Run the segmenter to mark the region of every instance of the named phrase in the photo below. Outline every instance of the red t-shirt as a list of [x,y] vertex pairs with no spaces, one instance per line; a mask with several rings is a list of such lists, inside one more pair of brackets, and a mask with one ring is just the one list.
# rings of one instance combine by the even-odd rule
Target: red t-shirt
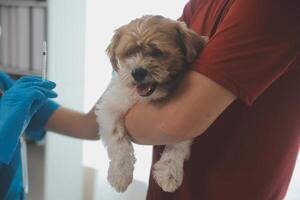
[[[194,140],[191,157],[184,165],[184,181],[178,190],[173,193],[164,193],[155,182],[151,173],[150,178],[147,200],[281,200],[285,196],[300,146],[300,0],[191,0],[185,7],[182,18],[190,27],[200,34],[209,36],[210,40],[193,65],[193,70],[203,74],[233,92],[238,98],[218,118],[209,128],[206,132]],[[159,160],[163,147],[155,146],[153,153],[153,163]]]

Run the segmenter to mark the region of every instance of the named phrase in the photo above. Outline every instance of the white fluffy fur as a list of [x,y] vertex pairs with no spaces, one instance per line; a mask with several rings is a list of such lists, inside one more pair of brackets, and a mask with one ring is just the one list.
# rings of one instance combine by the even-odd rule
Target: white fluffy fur
[[[154,16],[148,15],[133,21],[117,30],[107,50],[112,65],[117,72],[113,77],[110,84],[102,97],[97,104],[95,112],[97,116],[97,121],[99,125],[99,133],[104,144],[107,148],[110,164],[108,171],[108,182],[118,191],[123,192],[132,181],[135,159],[133,146],[127,135],[124,125],[124,117],[128,110],[135,104],[140,101],[144,101],[159,100],[167,97],[172,90],[170,87],[177,81],[174,74],[183,73],[196,57],[205,43],[205,39],[186,27],[183,22],[174,21],[160,16]],[[154,166],[154,177],[159,186],[166,192],[173,192],[182,184],[183,176],[183,169],[184,161],[188,159],[190,154],[190,148],[192,141],[185,141],[180,143],[172,145],[166,145],[160,160]],[[139,69],[148,70],[149,73],[144,77],[142,81],[137,79],[133,74]],[[141,84],[151,84],[147,91],[142,89]],[[158,50],[162,51],[160,55],[154,52]],[[145,91],[150,93],[147,95],[142,94]],[[173,79],[174,82],[167,82]]]
[[[123,119],[125,114],[133,105],[142,100],[147,100],[147,98],[140,97],[136,92],[135,88],[124,84],[120,78],[119,74],[115,74],[112,79],[110,84],[102,97],[97,104],[96,109],[97,121],[100,128],[99,132],[101,135],[102,141],[107,148],[110,164],[108,171],[108,181],[117,191],[121,192],[125,191],[128,186],[132,181],[135,159],[133,146],[127,135],[124,125]],[[162,189],[167,192],[173,192],[181,185],[183,178],[183,165],[185,160],[189,158],[191,141],[186,141],[173,145],[168,145],[166,146],[161,158],[154,166],[154,178]]]

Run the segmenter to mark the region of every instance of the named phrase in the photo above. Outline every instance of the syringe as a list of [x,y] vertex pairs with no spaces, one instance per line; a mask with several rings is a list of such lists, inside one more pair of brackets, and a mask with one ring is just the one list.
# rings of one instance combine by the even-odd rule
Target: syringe
[[44,82],[47,78],[47,44],[45,40],[43,43],[43,53],[42,51],[43,59],[43,65],[42,78]]

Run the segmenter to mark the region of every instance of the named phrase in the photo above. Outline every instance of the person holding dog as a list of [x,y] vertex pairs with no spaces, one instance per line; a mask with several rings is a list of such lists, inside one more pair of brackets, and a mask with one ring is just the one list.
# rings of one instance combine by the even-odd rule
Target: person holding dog
[[[185,140],[194,139],[190,160],[185,163],[183,183],[174,193],[163,192],[154,180],[152,175],[150,176],[147,200],[241,200],[281,200],[285,196],[299,150],[300,140],[299,122],[300,116],[300,38],[300,28],[298,24],[300,3],[296,0],[254,0],[250,1],[234,0],[190,0],[185,7],[181,20],[200,35],[210,36],[209,42],[198,57],[172,97],[167,101],[161,104],[139,103],[130,110],[125,119],[126,128],[132,140],[136,143],[155,146],[153,152],[153,164],[159,159],[165,144],[173,144]],[[98,129],[93,109],[87,114],[78,113],[50,103],[47,99],[56,96],[51,92],[54,86],[51,82],[40,84],[36,90],[43,93],[43,97],[39,97],[39,104],[34,104],[36,96],[32,94],[24,108],[26,112],[18,130],[33,131],[37,126],[36,133],[48,129],[79,138],[98,139]],[[8,176],[9,190],[11,194],[21,194],[18,189],[23,188],[15,170],[9,175],[5,163],[15,157],[19,160],[17,138],[22,132],[18,131],[13,136],[14,143],[12,157],[1,159],[0,175]],[[12,90],[19,91],[28,80],[24,79],[8,85],[1,98],[0,114],[7,108],[13,110],[10,103],[3,103]],[[46,117],[37,118],[44,106],[49,108]],[[0,140],[6,131],[0,126]],[[33,110],[28,110],[27,105],[34,105]],[[29,80],[36,82],[35,78]]]
[[[186,6],[181,20],[200,35],[209,36],[209,41],[198,57],[174,94],[167,100],[161,103],[139,103],[130,111],[125,119],[125,124],[128,132],[134,142],[147,145],[155,145],[153,153],[153,160],[147,198],[149,200],[192,200],[203,199],[207,200],[258,199],[281,199],[285,196],[299,150],[300,88],[300,41],[299,37],[300,27],[295,25],[300,17],[299,4],[296,0],[287,1],[256,0],[249,2],[238,0],[191,0]],[[109,51],[112,56],[112,64],[119,67],[120,76],[124,75],[123,79],[130,80],[126,66],[133,66],[124,64],[124,60],[130,60],[130,55],[136,53],[140,59],[143,54],[137,52],[145,47],[145,41],[136,51],[129,43],[136,43],[123,35],[125,31],[119,29]],[[170,159],[170,154],[161,160],[166,144],[174,144],[193,139],[190,158],[185,162],[183,184],[174,192],[164,192],[159,185],[169,187],[169,183],[180,185],[181,179],[176,179],[181,172],[170,164],[175,161]],[[142,93],[150,96],[156,87],[143,82]],[[155,180],[157,168],[170,178]],[[138,73],[138,79],[144,79],[149,72],[144,69]],[[160,160],[160,166],[168,166],[165,171],[153,164]],[[126,46],[130,46],[129,52],[123,61],[122,56],[126,50]],[[157,65],[158,67],[170,69],[168,65]],[[122,102],[118,101],[113,104],[122,107]],[[153,33],[155,29],[150,26],[145,26]],[[161,46],[165,41],[154,40]],[[125,38],[125,46],[120,38]],[[136,77],[134,69],[131,76]],[[176,38],[170,32],[169,37]],[[162,60],[166,58],[162,56],[158,58]],[[135,64],[140,68],[145,66]],[[147,39],[146,34],[142,36]]]
[[155,181],[152,173],[150,177],[147,200],[280,200],[284,198],[292,175],[300,145],[300,36],[300,28],[299,24],[300,14],[300,2],[296,0],[253,0],[249,1],[235,0],[190,0],[185,7],[181,20],[200,35],[209,36],[209,41],[194,63],[173,97],[163,104],[159,105],[140,103],[131,109],[125,119],[127,130],[133,141],[140,144],[155,145],[153,152],[153,164],[158,161],[164,149],[164,144],[172,144],[187,140],[194,139],[189,160],[185,162],[184,171],[184,179],[182,185],[173,193],[164,192]]

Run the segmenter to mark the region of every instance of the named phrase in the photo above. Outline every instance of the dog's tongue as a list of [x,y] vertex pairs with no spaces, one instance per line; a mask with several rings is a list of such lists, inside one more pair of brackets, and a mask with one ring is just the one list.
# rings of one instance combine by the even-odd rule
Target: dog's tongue
[[140,84],[137,86],[137,90],[140,96],[147,96],[148,94],[151,90],[151,84]]

